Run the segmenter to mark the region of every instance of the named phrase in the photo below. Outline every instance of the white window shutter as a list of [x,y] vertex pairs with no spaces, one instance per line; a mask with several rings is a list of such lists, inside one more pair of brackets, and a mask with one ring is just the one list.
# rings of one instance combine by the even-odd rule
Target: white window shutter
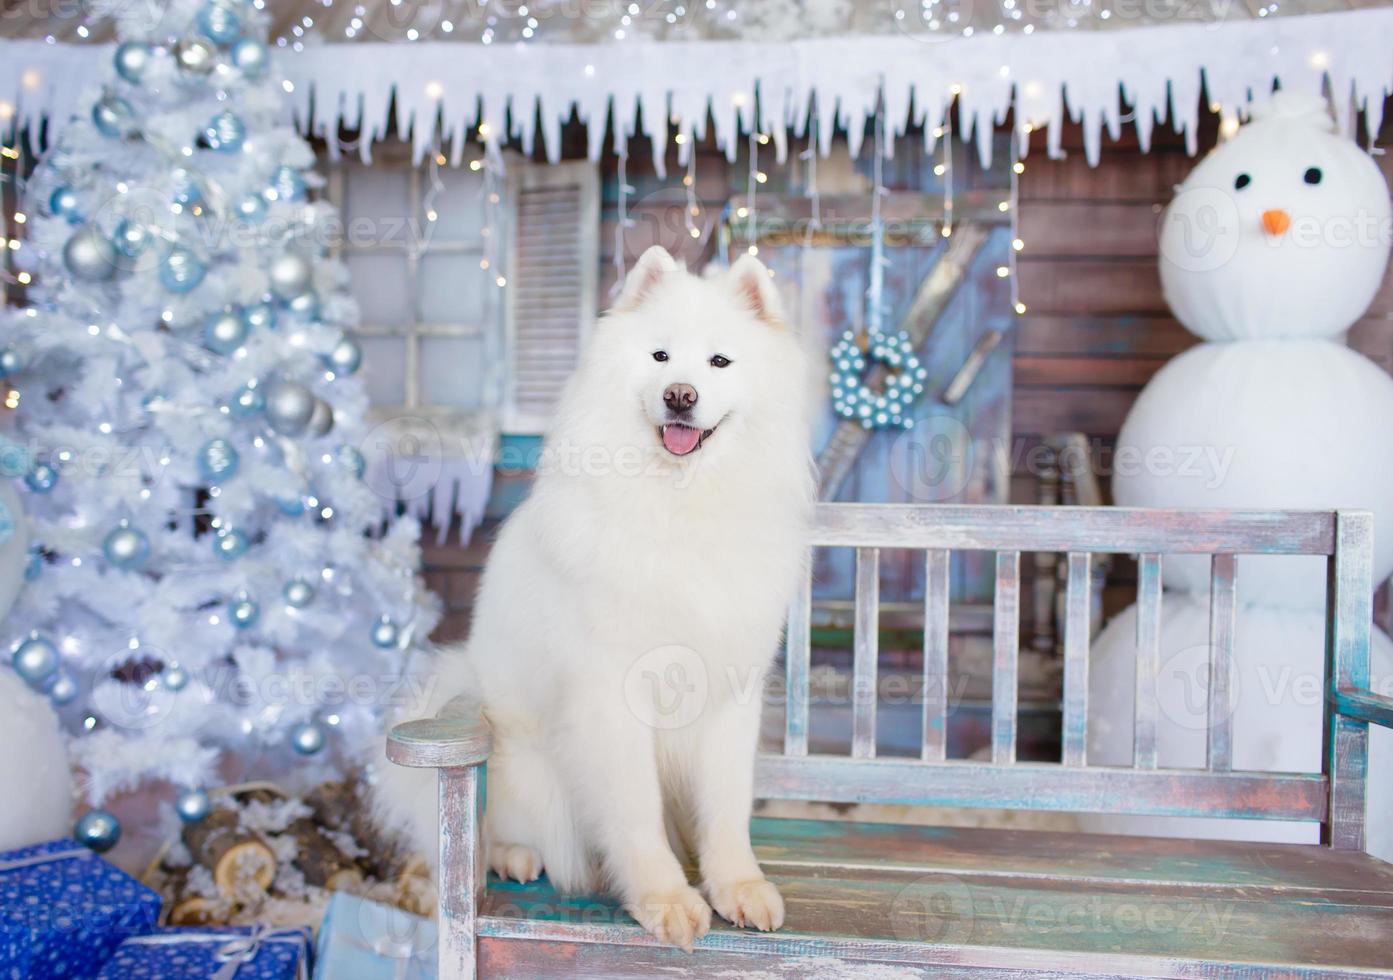
[[599,177],[596,165],[587,161],[569,161],[558,164],[512,163],[509,174],[513,210],[505,317],[507,360],[502,429],[510,434],[536,434],[544,431],[595,317],[599,258]]

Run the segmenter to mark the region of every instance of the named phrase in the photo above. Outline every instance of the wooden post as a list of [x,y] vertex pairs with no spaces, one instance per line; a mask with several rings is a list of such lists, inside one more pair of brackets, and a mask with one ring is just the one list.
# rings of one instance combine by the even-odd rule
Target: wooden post
[[486,880],[481,819],[480,767],[439,769],[439,808],[440,820],[439,843],[439,934],[437,956],[439,980],[473,980],[477,975],[477,918]]
[[1326,676],[1329,693],[1325,703],[1324,748],[1325,769],[1329,780],[1329,807],[1321,832],[1322,843],[1337,849],[1364,850],[1365,822],[1368,721],[1337,714],[1334,706],[1340,691],[1365,691],[1369,685],[1369,659],[1372,624],[1373,576],[1373,518],[1368,512],[1341,512],[1337,513],[1334,555],[1329,561]]

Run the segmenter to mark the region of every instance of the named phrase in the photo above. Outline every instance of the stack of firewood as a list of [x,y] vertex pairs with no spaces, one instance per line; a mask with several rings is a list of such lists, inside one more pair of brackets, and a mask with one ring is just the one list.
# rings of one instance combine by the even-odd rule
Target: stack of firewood
[[331,781],[296,800],[268,784],[229,788],[213,794],[213,809],[203,820],[184,826],[179,839],[171,842],[146,879],[164,895],[169,925],[213,925],[258,922],[292,923],[312,920],[334,890],[364,895],[419,915],[434,914],[435,890],[424,860],[385,840],[368,818],[369,809],[359,783]]

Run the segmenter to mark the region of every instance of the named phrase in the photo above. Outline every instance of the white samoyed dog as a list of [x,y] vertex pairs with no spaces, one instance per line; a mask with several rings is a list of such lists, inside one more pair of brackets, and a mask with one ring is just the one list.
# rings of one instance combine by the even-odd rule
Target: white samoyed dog
[[[431,711],[463,692],[481,704],[495,739],[488,763],[484,831],[488,866],[499,875],[527,882],[545,871],[556,888],[574,894],[609,889],[642,926],[659,939],[687,949],[709,929],[711,909],[735,925],[777,930],[785,917],[782,898],[755,861],[749,837],[755,754],[765,675],[777,650],[784,615],[806,569],[807,533],[816,484],[809,446],[812,381],[802,346],[782,318],[778,294],[765,267],[750,255],[708,278],[691,275],[658,246],[640,257],[613,309],[598,323],[558,407],[530,495],[503,526],[485,569],[468,643],[442,655]],[[376,796],[387,824],[407,828],[423,854],[436,853],[435,779],[384,764]],[[694,857],[701,889],[691,887],[683,867]]]

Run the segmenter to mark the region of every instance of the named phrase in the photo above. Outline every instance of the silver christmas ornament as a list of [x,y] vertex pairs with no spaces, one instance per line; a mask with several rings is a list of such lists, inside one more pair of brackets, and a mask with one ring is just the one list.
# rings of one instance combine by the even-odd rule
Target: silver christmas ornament
[[124,138],[132,133],[135,128],[134,110],[126,100],[113,94],[105,94],[92,108],[91,117],[94,125],[102,135],[111,138]]
[[32,634],[16,647],[12,655],[12,667],[31,687],[40,688],[59,670],[60,659],[56,647],[47,639],[36,634]]
[[138,42],[125,42],[118,46],[114,56],[115,69],[122,79],[132,84],[139,84],[152,58],[152,51],[149,45]]
[[98,853],[106,852],[116,845],[121,836],[121,826],[118,819],[112,814],[104,810],[96,809],[86,813],[76,823],[74,830],[74,838],[81,844]]
[[325,742],[324,732],[319,726],[311,723],[299,723],[290,732],[290,742],[295,752],[303,756],[312,756],[323,749]]
[[200,822],[207,817],[211,809],[211,802],[207,792],[200,788],[184,790],[176,800],[175,809],[181,821],[187,824],[191,824]]
[[207,74],[213,69],[217,55],[216,50],[213,45],[203,38],[192,37],[180,40],[177,44],[175,50],[177,60],[182,68],[194,74]]
[[306,259],[296,253],[284,253],[273,261],[268,270],[271,291],[282,300],[289,300],[305,292],[309,287],[311,279],[311,267]]
[[231,50],[231,61],[242,73],[245,78],[256,79],[262,76],[269,65],[269,52],[265,44],[255,38],[247,37],[236,41]]
[[327,365],[340,375],[352,375],[360,368],[362,361],[362,349],[355,341],[345,337],[338,341],[334,347],[325,358]]
[[91,282],[98,282],[110,279],[116,270],[117,256],[115,247],[95,225],[89,224],[81,227],[68,239],[63,251],[63,260],[66,270],[76,278]]
[[141,531],[123,523],[108,534],[103,543],[103,552],[108,562],[118,568],[133,569],[141,567],[148,559],[150,552],[150,543],[148,537]]
[[283,596],[287,604],[294,608],[302,608],[308,605],[313,599],[315,595],[315,589],[309,582],[302,578],[298,578],[286,583],[283,589]]
[[214,352],[225,355],[232,353],[244,344],[248,335],[248,328],[243,318],[238,312],[224,311],[213,315],[206,321],[203,334],[205,347]]
[[308,424],[308,430],[313,436],[320,437],[325,436],[334,426],[334,415],[332,407],[322,399],[316,399],[313,411]]
[[315,397],[309,388],[294,381],[279,380],[268,386],[266,393],[266,416],[272,429],[281,435],[298,435],[306,429],[314,410]]

